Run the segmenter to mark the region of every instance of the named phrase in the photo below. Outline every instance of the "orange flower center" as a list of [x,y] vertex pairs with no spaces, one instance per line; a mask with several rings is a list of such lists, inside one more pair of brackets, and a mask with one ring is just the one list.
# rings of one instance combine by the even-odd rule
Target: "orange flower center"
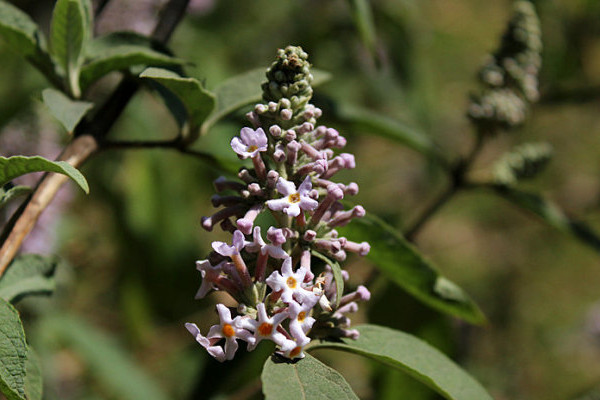
[[300,312],[297,318],[299,322],[303,322],[306,317],[306,313],[307,312],[304,311]]
[[294,289],[296,286],[297,282],[295,278],[293,277],[289,277],[286,282],[287,285],[290,289]]
[[300,346],[295,347],[291,352],[290,350],[290,357],[293,358],[299,355],[301,351],[302,350]]
[[295,193],[288,196],[288,201],[291,203],[296,203],[300,202],[300,197],[299,193]]
[[252,146],[248,146],[247,150],[249,151],[247,152],[252,152],[258,149],[259,148],[255,145],[250,145]]
[[258,328],[258,331],[260,335],[264,336],[268,336],[271,335],[273,329],[273,325],[265,322],[266,323],[262,323]]
[[224,324],[222,330],[223,334],[228,338],[235,336],[235,331],[231,324]]

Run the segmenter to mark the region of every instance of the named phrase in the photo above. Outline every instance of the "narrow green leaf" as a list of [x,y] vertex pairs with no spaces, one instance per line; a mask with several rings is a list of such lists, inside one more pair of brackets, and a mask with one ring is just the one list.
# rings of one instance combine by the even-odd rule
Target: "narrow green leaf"
[[343,277],[341,271],[341,267],[338,262],[330,259],[324,255],[314,250],[310,252],[314,256],[320,259],[330,266],[332,270],[336,286],[336,300],[335,309],[339,308],[339,305],[344,292],[344,282]]
[[345,379],[338,372],[322,363],[310,355],[306,355],[306,357],[296,362],[290,362],[284,359],[270,358],[265,362],[261,376],[263,391],[266,400],[303,400],[326,399],[336,400],[353,399],[358,399]]
[[440,275],[433,265],[420,254],[415,247],[409,244],[398,231],[373,215],[368,215],[363,218],[355,220],[346,226],[338,229],[339,233],[355,241],[368,241],[371,246],[371,250],[367,256],[389,279],[425,304],[439,311],[458,317],[475,324],[485,323],[485,317],[479,308],[461,288]]
[[171,71],[158,68],[149,68],[140,74],[140,78],[149,78],[159,83],[175,94],[183,104],[187,113],[187,118],[189,125],[190,137],[189,142],[193,142],[197,137],[197,133],[202,123],[212,111],[215,106],[216,99],[214,94],[204,88],[196,78],[182,77]]
[[14,186],[9,189],[5,190],[4,188],[0,188],[0,209],[2,209],[7,203],[16,198],[31,193],[31,188],[24,186]]
[[[265,68],[257,68],[233,77],[223,82],[215,88],[214,92],[216,96],[216,106],[204,122],[201,129],[203,135],[207,133],[213,125],[225,116],[244,106],[261,100],[262,96],[261,84],[266,81]],[[325,82],[330,79],[330,74],[324,71],[315,69],[310,69],[313,76],[312,86],[315,87]]]
[[362,108],[338,104],[334,111],[337,119],[344,123],[349,125],[350,128],[362,133],[380,136],[394,141],[406,146],[427,156],[435,158],[439,156],[434,143],[430,137],[416,129],[408,126],[394,119]]
[[24,390],[26,395],[27,400],[42,400],[43,388],[43,383],[42,374],[39,357],[32,347],[28,346],[26,366],[26,373]]
[[24,389],[26,370],[27,347],[24,333],[20,318],[18,313],[11,304],[0,298],[0,391],[6,396],[7,400],[21,400],[25,399],[25,393]]
[[332,342],[322,342],[311,347],[310,350],[327,348],[345,351],[361,355],[401,370],[428,386],[447,399],[456,400],[484,400],[492,398],[480,384],[444,354],[420,339],[406,333],[388,328],[374,325],[364,325],[355,327],[360,333],[358,340],[344,339],[342,343]]
[[376,44],[376,33],[372,10],[368,0],[349,0],[353,18],[361,39],[361,40],[373,58],[375,56]]
[[58,261],[55,257],[45,257],[33,254],[24,254],[15,258],[9,266],[5,273],[0,279],[0,297],[9,302],[15,303],[25,296],[32,294],[49,294],[53,292],[55,288],[54,274]]
[[87,112],[93,107],[93,103],[82,101],[77,101],[73,100],[60,91],[49,88],[42,91],[42,95],[43,101],[51,113],[65,128],[67,132],[72,133],[77,125]]
[[50,42],[51,51],[57,63],[63,70],[67,78],[67,84],[71,94],[77,99],[81,94],[79,84],[79,70],[81,63],[83,50],[85,39],[89,37],[88,29],[89,17],[82,0],[58,0],[54,9],[51,23]]
[[590,227],[583,223],[570,219],[558,206],[542,196],[538,194],[524,191],[502,185],[494,185],[493,188],[499,195],[519,207],[529,211],[541,218],[546,223],[562,232],[572,235],[583,243],[589,246],[595,250],[600,252],[600,235],[592,230]]
[[81,67],[80,81],[81,87],[85,88],[103,76],[113,71],[125,70],[134,66],[168,66],[181,65],[185,61],[172,57],[163,47],[162,51],[158,51],[161,47],[154,41],[150,38],[130,32],[115,32],[96,39],[89,43],[86,53],[86,63]]
[[47,51],[45,37],[33,20],[26,14],[6,1],[0,0],[0,37],[15,51],[21,54],[53,82],[56,83],[60,81],[55,72],[53,63]]
[[169,398],[158,384],[157,380],[147,375],[142,366],[136,363],[126,350],[105,333],[80,318],[63,314],[63,315],[46,316],[41,322],[41,328],[46,336],[53,342],[60,343],[76,353],[87,368],[91,377],[103,388],[103,392],[110,393],[108,397],[124,400],[165,400]]
[[15,156],[7,158],[0,156],[0,185],[4,185],[11,180],[19,176],[29,173],[42,171],[59,173],[67,176],[73,180],[87,193],[89,193],[89,186],[84,176],[75,168],[66,162],[62,161],[51,161],[39,156],[28,157],[22,156]]

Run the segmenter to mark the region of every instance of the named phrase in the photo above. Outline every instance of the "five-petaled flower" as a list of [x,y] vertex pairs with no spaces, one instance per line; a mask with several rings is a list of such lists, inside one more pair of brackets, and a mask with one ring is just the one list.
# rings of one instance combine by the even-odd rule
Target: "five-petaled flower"
[[256,157],[259,153],[267,150],[268,139],[262,128],[255,130],[248,127],[241,128],[240,137],[235,137],[232,139],[230,144],[233,150],[243,159]]
[[247,319],[243,320],[245,328],[254,331],[254,342],[249,342],[248,349],[250,351],[254,349],[258,343],[264,339],[268,339],[280,346],[284,346],[287,340],[288,340],[285,335],[278,331],[278,327],[288,316],[287,312],[283,312],[277,313],[271,317],[268,317],[264,303],[257,303],[257,315],[258,319],[256,320]]
[[304,288],[303,283],[307,270],[303,267],[298,268],[295,273],[292,270],[292,258],[290,256],[284,260],[281,268],[281,272],[275,271],[266,279],[266,283],[276,292],[281,291],[281,299],[286,303],[297,302],[312,307],[317,303],[321,295]]
[[282,211],[286,214],[296,218],[300,214],[301,210],[308,211],[316,209],[319,202],[308,196],[312,188],[311,178],[307,176],[297,190],[294,183],[280,177],[277,182],[276,187],[277,191],[285,197],[277,199],[269,200],[266,203],[271,210],[278,211]]

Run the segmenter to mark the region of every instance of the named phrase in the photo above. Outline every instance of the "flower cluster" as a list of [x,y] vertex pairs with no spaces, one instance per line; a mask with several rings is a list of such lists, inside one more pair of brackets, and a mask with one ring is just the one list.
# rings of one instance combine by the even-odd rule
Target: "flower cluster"
[[[335,150],[345,147],[346,139],[334,129],[315,125],[322,111],[309,103],[312,93],[310,67],[306,53],[299,47],[289,46],[278,51],[276,60],[267,71],[267,82],[262,85],[265,104],[257,104],[247,116],[253,128],[245,127],[231,142],[231,148],[242,159],[251,159],[254,168],[242,168],[238,174],[239,181],[220,177],[214,183],[218,194],[212,197],[213,206],[222,208],[211,216],[202,218],[202,226],[210,231],[217,225],[224,231],[232,233],[231,243],[216,241],[212,243],[213,250],[206,259],[196,263],[203,280],[195,298],[202,298],[214,290],[225,291],[238,302],[234,318],[230,309],[222,304],[217,305],[220,322],[210,328],[205,337],[194,323],[186,323],[187,328],[208,353],[220,361],[232,359],[238,347],[238,340],[246,341],[248,350],[252,350],[263,340],[268,339],[276,344],[278,353],[291,359],[304,357],[303,349],[313,338],[357,338],[358,332],[349,328],[350,322],[346,314],[358,310],[357,302],[369,300],[370,293],[363,285],[345,295],[340,291],[349,274],[340,268],[339,262],[345,260],[348,251],[365,256],[371,248],[367,242],[357,243],[340,236],[335,229],[366,213],[361,205],[345,210],[340,200],[359,191],[356,183],[335,183],[331,179],[339,170],[355,168],[354,155],[347,153],[335,154]],[[266,242],[257,217],[270,214],[275,223],[266,230]]]

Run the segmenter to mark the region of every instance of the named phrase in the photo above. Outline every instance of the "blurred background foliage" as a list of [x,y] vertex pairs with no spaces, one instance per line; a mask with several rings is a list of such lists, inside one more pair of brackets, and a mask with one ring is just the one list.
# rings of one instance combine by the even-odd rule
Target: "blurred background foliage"
[[[209,358],[182,327],[186,321],[197,321],[203,330],[214,323],[215,294],[200,302],[193,299],[200,280],[193,262],[204,257],[219,234],[202,231],[199,217],[211,214],[212,180],[221,173],[215,166],[170,150],[109,150],[94,157],[82,168],[92,187],[89,197],[74,191],[48,212],[28,244],[35,251],[60,254],[59,288],[51,298],[29,299],[21,303],[28,338],[42,358],[46,399],[157,399],[246,398],[260,395],[258,375],[269,349],[263,348],[223,365]],[[356,27],[350,1],[194,0],[169,45],[175,55],[189,61],[185,72],[204,81],[209,89],[233,75],[269,65],[277,48],[301,44],[315,67],[332,73],[332,80],[316,89],[315,104],[325,110],[323,121],[348,137],[348,150],[356,154],[358,168],[339,178],[358,182],[361,190],[355,200],[399,228],[406,226],[447,183],[439,166],[413,151],[335,116],[341,106],[360,106],[396,119],[432,137],[450,160],[466,152],[473,140],[472,128],[465,115],[469,93],[477,89],[476,72],[487,54],[496,48],[510,14],[511,1],[371,0],[376,36],[373,42]],[[373,299],[355,321],[365,320],[415,333],[460,361],[497,399],[570,399],[600,384],[600,259],[595,251],[487,192],[468,191],[457,194],[420,232],[416,243],[444,274],[469,292],[488,316],[489,325],[475,328],[426,308],[383,279],[373,282]],[[534,106],[527,124],[516,132],[494,138],[475,163],[474,176],[489,176],[494,161],[514,145],[529,141],[549,141],[556,153],[544,175],[522,186],[541,191],[572,215],[600,230],[600,2],[593,0],[536,0],[542,24],[544,45],[540,103]],[[40,92],[48,85],[39,73],[0,43],[3,69],[0,84],[1,155],[38,154],[54,158],[66,136],[40,103]],[[390,372],[351,355],[337,356],[321,351],[317,354],[342,372],[362,399],[436,399],[425,387],[398,372]],[[111,132],[111,139],[166,139],[176,136],[177,126],[160,99],[148,91],[139,91]],[[163,2],[159,0],[111,1],[106,5],[97,23],[97,31],[128,30],[149,33]],[[214,126],[195,147],[236,162],[228,143],[244,124],[243,111]],[[13,1],[47,31],[53,1]],[[348,267],[355,284],[370,275],[370,263],[352,258]]]

